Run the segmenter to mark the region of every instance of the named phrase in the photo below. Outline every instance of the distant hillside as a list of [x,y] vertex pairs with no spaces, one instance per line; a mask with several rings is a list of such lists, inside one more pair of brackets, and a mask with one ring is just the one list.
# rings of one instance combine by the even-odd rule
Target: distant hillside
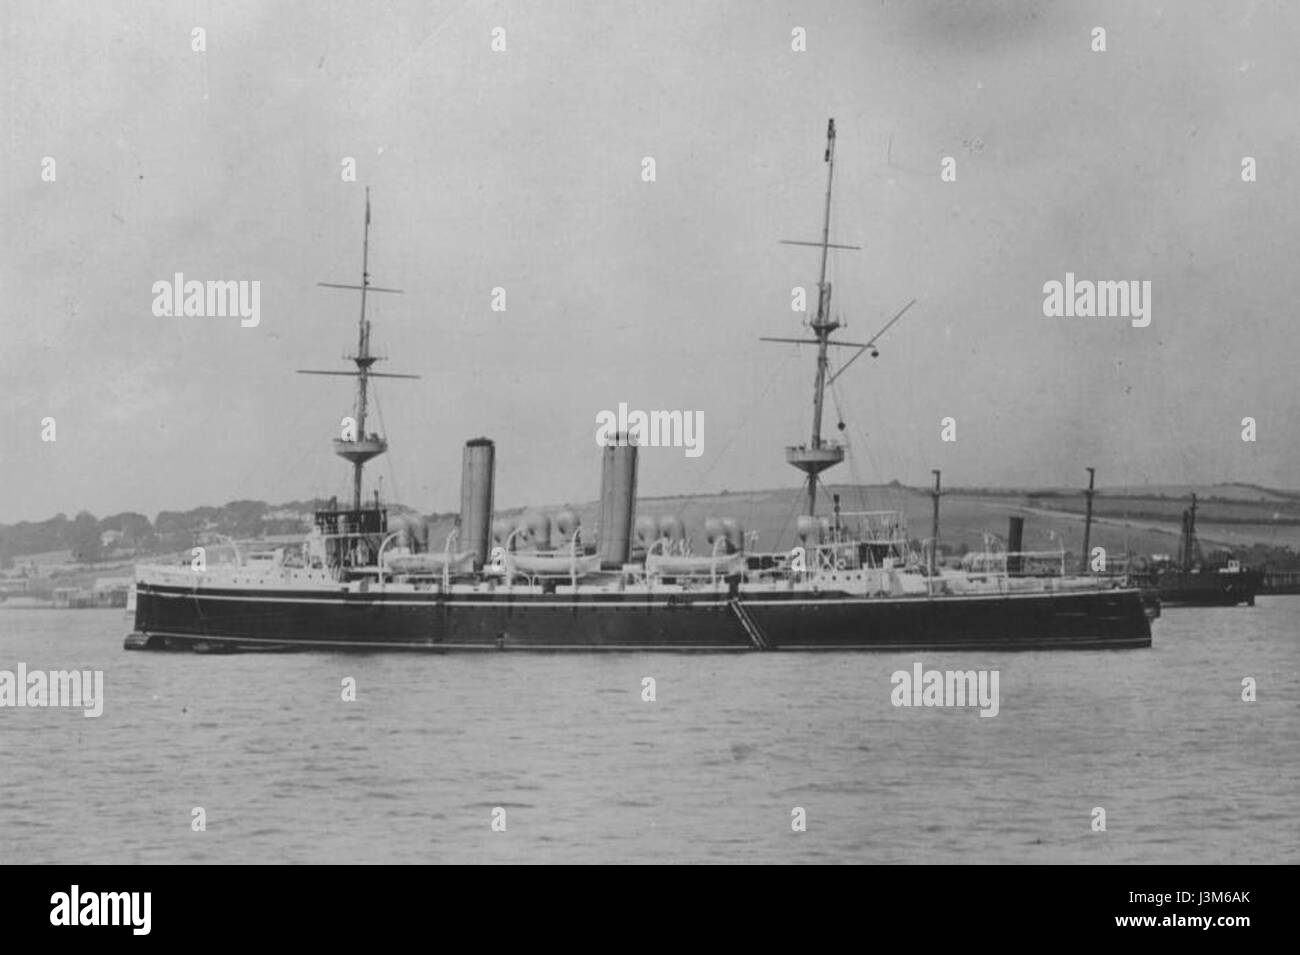
[[[1243,502],[1264,502],[1268,501],[1300,503],[1300,491],[1278,489],[1243,483],[1222,483],[1207,485],[1151,485],[1098,487],[1096,495],[1110,498],[1171,499],[1188,501],[1194,492],[1200,501]],[[992,497],[1019,497],[1023,496],[1050,497],[1082,495],[1082,487],[998,488],[971,486],[955,486],[951,489],[956,493]]]
[[[99,519],[85,511],[70,520],[63,513],[45,521],[0,525],[0,567],[11,567],[16,559],[65,552],[67,562],[94,566],[187,549],[202,535],[248,540],[299,534],[310,530],[312,511],[326,503],[315,499],[274,505],[245,499],[216,507],[160,512],[153,521],[138,513],[126,512]],[[1182,512],[1194,491],[1198,496],[1198,531],[1204,546],[1244,550],[1251,547],[1300,548],[1300,492],[1240,484],[1103,488],[1095,496],[1093,542],[1114,552],[1169,553],[1176,549]],[[1010,514],[1026,518],[1026,549],[1053,549],[1062,544],[1072,555],[1082,547],[1084,495],[1078,488],[1019,489],[958,487],[945,489],[941,505],[941,539],[951,550],[981,549],[985,532],[1005,536]],[[638,515],[678,515],[699,549],[704,546],[704,521],[710,517],[733,517],[758,535],[758,547],[771,550],[793,547],[795,519],[803,507],[800,488],[638,499]],[[928,489],[893,483],[881,486],[832,486],[819,496],[819,508],[829,510],[832,494],[840,494],[842,510],[898,510],[904,515],[912,538],[929,538],[931,505]],[[430,514],[431,547],[439,549],[455,522],[455,514]],[[594,532],[598,509],[595,501],[571,504],[590,534]],[[417,514],[407,506],[389,504],[393,517]],[[523,508],[497,510],[499,516],[519,515]]]
[[[313,510],[328,502],[312,500],[270,505],[263,501],[241,500],[218,506],[204,506],[185,511],[161,511],[152,522],[144,514],[125,512],[99,519],[84,510],[71,521],[62,513],[45,521],[0,525],[0,569],[12,566],[15,560],[66,550],[69,562],[83,564],[120,561],[143,555],[188,549],[200,535],[223,536],[241,540],[304,533],[310,529]],[[393,514],[416,513],[401,504],[389,506]]]
[[[1065,490],[945,489],[941,503],[941,539],[951,552],[983,548],[986,532],[1005,538],[1011,515],[1025,517],[1024,548],[1051,551],[1063,545],[1069,555],[1081,554],[1084,520],[1083,493]],[[1245,489],[1246,499],[1230,499],[1223,490],[1240,486],[1223,485],[1198,507],[1198,532],[1204,548],[1255,554],[1256,562],[1288,563],[1288,548],[1300,548],[1300,500],[1286,504],[1258,498],[1256,489]],[[637,499],[637,514],[657,517],[670,514],[680,517],[698,549],[704,546],[704,521],[710,517],[731,517],[758,534],[758,549],[775,550],[794,546],[795,519],[804,505],[800,488],[709,495]],[[1182,510],[1189,502],[1165,496],[1163,487],[1155,496],[1096,494],[1091,544],[1106,547],[1110,553],[1171,553],[1177,548]],[[931,501],[928,490],[895,484],[883,486],[831,486],[819,496],[819,510],[830,510],[832,494],[840,494],[842,511],[897,510],[904,514],[910,537],[920,540],[931,536]],[[598,509],[595,501],[568,505],[579,514],[583,527],[594,530]],[[431,546],[437,550],[454,524],[454,514],[432,524]],[[498,510],[498,516],[518,515],[524,509]]]

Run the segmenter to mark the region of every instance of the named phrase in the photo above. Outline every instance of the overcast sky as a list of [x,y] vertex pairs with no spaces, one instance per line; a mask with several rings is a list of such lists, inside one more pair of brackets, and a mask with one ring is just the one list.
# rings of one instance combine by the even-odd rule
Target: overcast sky
[[[1297,179],[1300,5],[1283,3],[767,3],[193,2],[8,2],[0,44],[3,109],[0,256],[0,521],[183,508],[247,497],[276,501],[346,492],[350,472],[329,447],[353,401],[347,379],[297,376],[295,368],[336,368],[355,340],[355,297],[313,283],[358,280],[364,185],[373,187],[372,280],[407,291],[378,301],[371,315],[385,369],[424,377],[379,383],[379,401],[392,452],[370,469],[398,499],[425,510],[456,508],[463,440],[485,434],[498,442],[498,506],[589,500],[598,492],[597,412],[618,407],[696,411],[704,417],[704,454],[647,448],[639,481],[642,495],[796,485],[781,448],[809,437],[813,352],[757,339],[800,333],[790,288],[816,285],[817,251],[777,242],[819,237],[826,118],[839,126],[832,238],[866,247],[834,257],[834,300],[852,340],[868,336],[911,297],[919,303],[838,385],[855,464],[831,473],[835,480],[927,482],[937,466],[951,485],[1077,485],[1092,464],[1102,484],[1237,481],[1300,486]],[[178,271],[188,278],[261,281],[261,325],[244,329],[237,318],[154,317],[152,284]],[[1043,283],[1077,277],[1152,282],[1152,321],[1043,317]],[[957,418],[957,442],[940,442],[940,418]],[[1242,157],[1256,158],[1258,182],[1241,182]],[[940,181],[942,157],[956,158],[957,182]],[[1240,440],[1244,416],[1258,419],[1258,441]],[[343,157],[356,158],[358,182],[341,181]],[[1094,26],[1106,28],[1107,53],[1091,51]],[[57,419],[56,442],[40,440],[44,417]],[[192,28],[206,29],[206,53],[191,50]],[[495,286],[507,290],[506,312],[490,310]],[[505,28],[506,52],[492,52],[492,28]],[[56,181],[41,181],[43,157],[56,159]],[[795,27],[806,30],[807,52],[790,49]],[[641,181],[645,156],[655,158],[657,181]]]

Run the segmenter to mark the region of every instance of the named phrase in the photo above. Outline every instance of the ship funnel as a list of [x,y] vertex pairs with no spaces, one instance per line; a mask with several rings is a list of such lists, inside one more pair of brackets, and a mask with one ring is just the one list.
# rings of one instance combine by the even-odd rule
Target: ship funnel
[[602,568],[619,569],[629,559],[635,510],[637,447],[629,435],[620,433],[607,442],[603,450],[600,508],[599,555]]
[[472,553],[474,570],[481,569],[487,559],[491,541],[494,479],[494,443],[486,437],[468,440],[464,448],[461,493],[459,546],[464,550]]
[[1020,553],[1023,549],[1023,539],[1024,517],[1012,515],[1009,519],[1009,527],[1007,547],[1007,573],[1012,576],[1019,575],[1022,569],[1022,560]]

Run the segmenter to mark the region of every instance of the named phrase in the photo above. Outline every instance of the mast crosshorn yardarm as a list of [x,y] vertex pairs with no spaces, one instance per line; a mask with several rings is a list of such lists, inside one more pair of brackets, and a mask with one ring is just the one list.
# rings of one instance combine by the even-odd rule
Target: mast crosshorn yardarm
[[302,374],[357,377],[357,385],[355,430],[351,437],[342,437],[333,441],[335,453],[349,461],[353,467],[352,509],[359,512],[362,507],[362,490],[363,470],[366,462],[388,450],[384,436],[366,433],[369,379],[373,377],[419,379],[418,375],[375,372],[371,367],[381,359],[370,352],[370,336],[371,324],[366,316],[367,293],[403,294],[403,290],[371,286],[368,265],[369,236],[371,220],[370,190],[367,186],[364,224],[362,276],[360,285],[322,282],[317,284],[323,287],[360,291],[360,313],[358,327],[358,341],[356,354],[344,357],[356,365],[356,371],[310,370],[298,370]]
[[[824,440],[821,435],[825,391],[860,355],[869,350],[877,358],[875,343],[917,300],[911,300],[874,336],[866,344],[833,340],[829,336],[842,325],[831,318],[830,304],[832,288],[826,279],[829,249],[861,250],[861,246],[831,243],[829,237],[834,168],[834,154],[836,134],[835,120],[831,118],[828,122],[824,162],[828,165],[822,234],[820,242],[781,240],[782,244],[812,246],[821,250],[816,317],[810,326],[815,338],[800,339],[763,337],[762,341],[818,345],[817,364],[813,401],[813,418],[810,444],[786,447],[786,461],[806,474],[805,511],[809,517],[815,516],[817,485],[821,472],[841,462],[846,454],[844,444]],[[830,346],[853,347],[859,350],[832,375],[829,371],[828,350]]]

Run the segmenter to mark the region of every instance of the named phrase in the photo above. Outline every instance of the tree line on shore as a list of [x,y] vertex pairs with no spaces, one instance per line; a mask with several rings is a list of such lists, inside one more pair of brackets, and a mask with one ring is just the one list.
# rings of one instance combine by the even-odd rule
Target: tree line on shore
[[87,564],[145,554],[166,552],[190,547],[198,534],[213,533],[240,539],[306,532],[310,527],[311,512],[325,501],[302,501],[273,506],[262,501],[242,500],[219,506],[205,506],[186,511],[161,511],[152,522],[145,515],[128,511],[100,518],[85,510],[70,519],[63,512],[43,521],[0,525],[0,569],[7,569],[23,556],[67,550],[73,562]]

